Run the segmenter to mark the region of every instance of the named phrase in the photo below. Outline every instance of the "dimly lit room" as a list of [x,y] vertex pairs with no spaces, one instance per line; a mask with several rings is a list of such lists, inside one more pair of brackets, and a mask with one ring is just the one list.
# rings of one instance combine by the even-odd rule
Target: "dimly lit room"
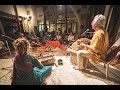
[[0,85],[120,85],[120,5],[0,5]]

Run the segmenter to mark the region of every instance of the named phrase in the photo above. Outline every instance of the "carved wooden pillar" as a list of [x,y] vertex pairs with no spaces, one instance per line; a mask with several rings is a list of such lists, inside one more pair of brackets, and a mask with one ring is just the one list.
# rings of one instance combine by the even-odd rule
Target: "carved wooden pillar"
[[46,18],[46,12],[45,14],[46,10],[46,6],[44,4],[43,8],[44,14],[44,31],[46,32],[47,31]]
[[67,17],[67,5],[65,5],[65,12],[66,24],[66,28],[68,34],[68,24],[67,20],[68,22]]
[[57,5],[54,7],[56,7],[55,10],[55,33],[57,33]]
[[16,5],[13,5],[14,10],[16,18],[17,23],[18,31],[21,31],[21,28],[19,18],[17,9]]

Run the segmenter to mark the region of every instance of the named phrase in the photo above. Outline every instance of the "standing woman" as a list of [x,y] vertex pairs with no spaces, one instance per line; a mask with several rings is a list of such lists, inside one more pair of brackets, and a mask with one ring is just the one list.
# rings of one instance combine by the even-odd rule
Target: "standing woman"
[[14,48],[15,46],[16,54],[14,58],[13,72],[12,83],[10,84],[15,85],[42,85],[47,74],[48,76],[49,72],[51,72],[51,66],[43,66],[43,64],[37,61],[39,60],[34,56],[27,53],[27,49],[28,50],[30,45],[28,41],[26,39],[22,38],[20,39],[18,39],[13,42]]

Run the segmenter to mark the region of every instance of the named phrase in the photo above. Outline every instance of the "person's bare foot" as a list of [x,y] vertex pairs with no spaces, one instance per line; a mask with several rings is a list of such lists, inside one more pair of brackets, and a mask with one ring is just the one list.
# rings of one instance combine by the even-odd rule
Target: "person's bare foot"
[[75,65],[72,67],[76,70],[79,70],[79,67]]
[[78,66],[74,65],[73,67],[75,70],[84,71],[86,69],[80,69]]

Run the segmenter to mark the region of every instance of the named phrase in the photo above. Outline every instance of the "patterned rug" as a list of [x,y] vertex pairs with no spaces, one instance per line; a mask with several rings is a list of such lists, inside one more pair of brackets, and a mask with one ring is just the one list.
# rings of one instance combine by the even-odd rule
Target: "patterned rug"
[[[70,62],[70,57],[68,56],[55,56],[57,66],[53,66],[53,69],[50,76],[47,77],[45,82],[46,82],[47,85],[106,85],[108,84],[103,81],[98,79],[93,76],[92,77],[80,71],[73,69],[73,66]],[[62,59],[63,61],[63,65],[58,65],[57,59],[58,61],[58,59]],[[94,73],[98,73],[100,72],[96,72]]]

